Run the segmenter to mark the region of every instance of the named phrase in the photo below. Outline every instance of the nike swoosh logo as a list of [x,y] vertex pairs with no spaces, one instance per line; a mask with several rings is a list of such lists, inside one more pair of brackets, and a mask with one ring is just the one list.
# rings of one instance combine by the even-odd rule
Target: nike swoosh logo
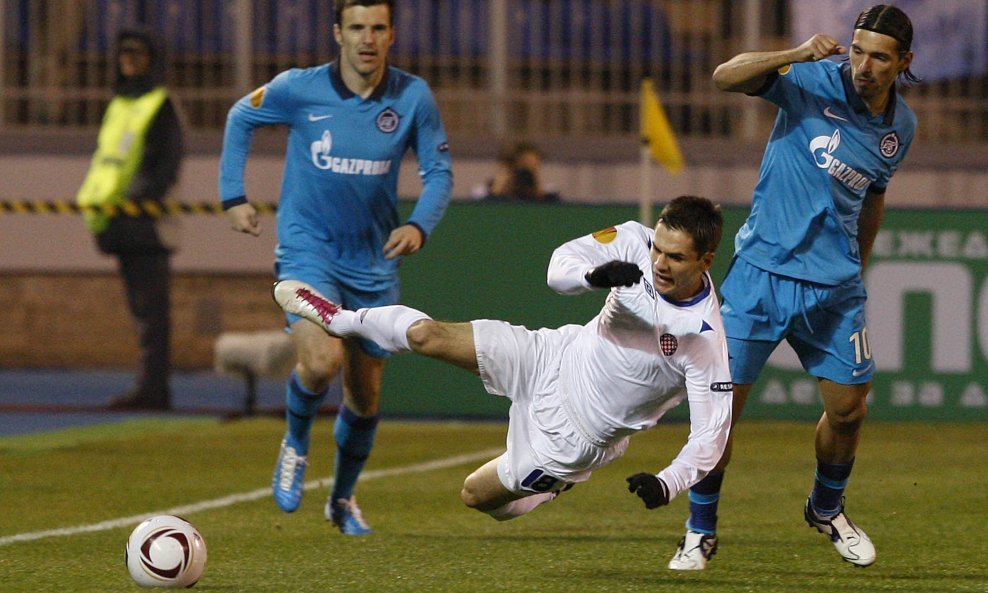
[[862,375],[868,371],[872,368],[874,363],[872,362],[866,367],[862,369],[853,369],[851,373],[853,377],[858,377]]
[[824,109],[823,113],[826,117],[843,121],[848,122],[849,120],[832,112],[830,106],[828,106]]
[[308,116],[308,120],[311,122],[315,122],[334,117],[332,114],[324,115],[316,115],[310,113]]

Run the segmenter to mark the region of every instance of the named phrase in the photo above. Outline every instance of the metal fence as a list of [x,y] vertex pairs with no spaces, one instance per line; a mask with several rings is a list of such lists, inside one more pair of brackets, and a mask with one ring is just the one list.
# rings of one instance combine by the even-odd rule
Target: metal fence
[[[578,143],[603,139],[630,139],[637,135],[639,82],[645,74],[653,77],[675,131],[685,138],[752,139],[762,137],[775,112],[769,105],[714,90],[709,78],[715,66],[741,50],[790,46],[792,11],[789,0],[399,0],[395,15],[398,32],[392,63],[427,78],[436,94],[451,136],[482,141],[526,137]],[[221,130],[231,103],[285,68],[323,63],[335,57],[331,0],[0,0],[0,129],[29,131],[44,128],[94,128],[110,96],[114,65],[111,50],[117,30],[143,22],[163,35],[169,46],[168,82],[194,129]],[[920,137],[931,143],[988,142],[988,78],[983,75],[919,85],[907,91],[910,103],[921,119]]]

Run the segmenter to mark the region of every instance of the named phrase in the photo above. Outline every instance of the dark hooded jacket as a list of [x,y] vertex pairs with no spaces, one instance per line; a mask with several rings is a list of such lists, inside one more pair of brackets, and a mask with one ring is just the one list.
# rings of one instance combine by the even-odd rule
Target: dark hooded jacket
[[[184,151],[182,130],[178,115],[170,96],[165,102],[148,131],[142,164],[128,192],[128,198],[137,201],[149,199],[161,201],[167,192],[176,181]],[[119,70],[119,59],[117,59],[117,74],[114,90],[117,95],[138,97],[163,84],[165,76],[165,54],[161,40],[150,31],[139,29],[128,29],[120,32],[117,38],[117,58],[119,58],[119,48],[124,39],[137,39],[150,50],[150,66],[144,75],[125,78]]]
[[[114,88],[115,95],[138,97],[163,84],[165,77],[165,52],[160,38],[151,31],[144,29],[126,29],[119,32],[117,37],[115,54],[116,62],[116,74]],[[148,70],[143,75],[131,77],[125,77],[120,70],[120,48],[126,40],[135,40],[149,50],[150,62]]]
[[[180,118],[170,95],[163,104],[148,130],[141,164],[127,192],[127,199],[139,203],[149,200],[161,203],[169,190],[177,181],[184,150],[183,133]],[[117,69],[114,91],[115,96],[139,97],[162,85],[165,77],[165,54],[162,42],[152,32],[142,29],[126,29],[118,33],[115,54]],[[145,217],[135,219],[124,217],[116,217],[107,231],[97,236],[101,250],[110,253],[156,250],[165,248],[157,239],[152,220]],[[119,68],[119,49],[123,40],[136,39],[149,48],[150,64],[147,72],[139,76],[124,77]]]

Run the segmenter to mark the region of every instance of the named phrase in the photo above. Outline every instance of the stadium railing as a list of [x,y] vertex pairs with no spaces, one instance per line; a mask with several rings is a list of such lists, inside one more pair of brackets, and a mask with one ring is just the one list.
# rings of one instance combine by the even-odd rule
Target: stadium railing
[[[395,13],[398,31],[392,62],[430,80],[451,135],[462,142],[494,147],[497,140],[530,139],[572,147],[615,140],[633,146],[638,132],[638,87],[643,75],[653,77],[674,129],[685,139],[751,141],[763,138],[775,112],[770,106],[714,90],[708,79],[714,67],[742,49],[784,47],[792,43],[793,9],[789,0],[402,0]],[[0,0],[0,127],[6,132],[45,129],[96,129],[109,96],[113,77],[112,42],[119,29],[144,22],[163,36],[169,47],[168,83],[178,97],[193,130],[221,130],[228,108],[234,101],[285,68],[323,63],[334,57],[332,2],[315,0]],[[920,140],[926,143],[988,145],[988,75],[973,70],[958,77],[918,85],[906,92],[921,121]]]

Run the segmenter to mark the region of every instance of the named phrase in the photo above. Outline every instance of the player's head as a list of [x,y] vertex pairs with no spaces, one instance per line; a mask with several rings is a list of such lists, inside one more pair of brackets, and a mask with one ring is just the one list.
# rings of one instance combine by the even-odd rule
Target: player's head
[[389,24],[393,26],[394,0],[335,0],[334,10],[335,12],[335,21],[336,25],[341,25],[343,21],[343,14],[346,9],[351,7],[358,6],[367,7],[379,5],[387,6],[389,18]]
[[920,80],[909,70],[913,55],[911,48],[913,29],[910,19],[902,10],[894,6],[879,4],[862,11],[855,22],[849,56],[853,83],[858,94],[864,98],[881,97],[889,92],[897,77],[901,75],[907,82],[916,82]]
[[679,196],[664,207],[656,224],[651,255],[652,262],[653,284],[660,293],[672,300],[683,301],[695,296],[703,289],[703,274],[710,269],[723,232],[723,218],[720,207],[705,198],[694,196]]
[[124,29],[117,35],[116,46],[117,76],[115,91],[119,94],[138,96],[147,92],[164,82],[164,55],[162,43],[149,29]]
[[393,19],[394,0],[335,0],[336,22],[333,29],[334,37],[340,48],[340,66],[365,77],[372,77],[386,69],[389,50],[395,39],[395,33]]

